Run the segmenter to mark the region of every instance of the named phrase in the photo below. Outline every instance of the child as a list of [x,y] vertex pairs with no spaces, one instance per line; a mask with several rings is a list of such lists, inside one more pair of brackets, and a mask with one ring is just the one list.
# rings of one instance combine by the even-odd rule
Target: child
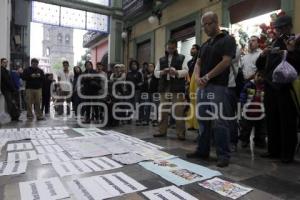
[[[248,146],[250,139],[250,135],[253,127],[255,130],[255,135],[254,142],[256,147],[263,148],[266,146],[265,138],[266,136],[265,118],[259,119],[264,113],[258,111],[254,112],[249,112],[251,111],[246,112],[245,109],[250,110],[248,109],[254,110],[252,109],[260,110],[263,103],[264,93],[263,73],[260,70],[255,73],[254,79],[247,82],[244,87],[241,93],[240,97],[240,101],[244,110],[244,114],[241,123],[241,130],[240,139],[242,142],[242,148],[246,148]],[[244,105],[247,103],[255,103],[251,105]],[[260,103],[262,105],[256,105]]]

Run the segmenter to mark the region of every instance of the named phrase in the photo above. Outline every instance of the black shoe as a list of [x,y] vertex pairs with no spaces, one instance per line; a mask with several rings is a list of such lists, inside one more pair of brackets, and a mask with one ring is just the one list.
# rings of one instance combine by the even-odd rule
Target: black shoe
[[155,122],[152,122],[152,126],[155,127],[157,127],[159,125],[157,121],[153,121]]
[[149,122],[145,121],[143,122],[142,123],[143,126],[148,126],[149,124]]
[[166,137],[168,135],[166,134],[156,133],[158,134],[154,134],[153,137]]
[[200,159],[208,161],[209,160],[209,156],[203,156],[201,155],[197,152],[192,152],[194,153],[190,153],[186,154],[186,157],[192,159]]
[[266,148],[266,143],[264,142],[255,142],[255,147],[263,149]]
[[141,126],[141,122],[140,121],[136,121],[136,126]]
[[23,121],[17,118],[14,118],[10,120],[13,122],[20,122]]
[[41,118],[37,118],[37,121],[42,121],[46,119],[43,117],[39,117]]
[[229,160],[220,160],[218,161],[216,166],[222,168],[229,166]]
[[84,124],[90,124],[91,122],[92,121],[87,119],[82,122]]
[[249,142],[242,141],[241,147],[243,148],[247,148],[249,146]]
[[236,153],[238,150],[238,148],[236,144],[232,144],[230,147],[230,150],[232,153]]
[[260,157],[265,158],[276,159],[280,157],[278,156],[273,155],[268,152],[261,154]]
[[292,159],[284,158],[285,159],[281,159],[281,162],[285,164],[289,164],[294,162],[294,161],[293,157]]

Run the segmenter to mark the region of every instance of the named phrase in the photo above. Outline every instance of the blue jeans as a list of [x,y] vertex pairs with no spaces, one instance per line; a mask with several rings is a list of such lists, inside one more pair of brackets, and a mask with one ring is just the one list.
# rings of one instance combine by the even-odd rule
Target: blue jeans
[[[216,147],[216,153],[219,160],[230,160],[230,120],[225,119],[219,115],[222,109],[223,116],[230,117],[230,105],[229,92],[228,87],[210,84],[204,88],[198,90],[197,95],[199,128],[199,132],[197,152],[200,156],[208,157],[210,152],[210,144],[211,134],[213,134]],[[203,117],[210,117],[212,116],[206,112],[208,111],[213,113],[217,113],[214,119],[203,119]],[[212,105],[206,105],[208,104],[214,104]]]

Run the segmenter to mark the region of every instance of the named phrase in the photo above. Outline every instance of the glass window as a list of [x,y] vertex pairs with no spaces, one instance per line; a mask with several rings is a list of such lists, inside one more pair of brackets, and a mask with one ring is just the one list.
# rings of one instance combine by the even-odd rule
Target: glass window
[[50,56],[50,48],[48,46],[46,49],[46,56]]
[[65,40],[66,44],[69,44],[70,42],[70,36],[68,34],[65,36]]
[[60,16],[59,14],[60,6],[53,5],[40,2],[33,1],[32,4],[32,21],[42,23],[54,25],[59,25],[59,20]]
[[60,32],[57,37],[58,42],[62,42],[62,34]]
[[82,0],[84,1],[92,3],[99,4],[97,5],[109,6],[109,0]]
[[86,12],[84,11],[79,10],[70,8],[62,7],[61,8],[61,26],[69,27],[74,28],[85,29],[86,27]]
[[88,12],[87,13],[87,27],[85,27],[89,30],[91,30],[105,32],[107,33],[108,31],[108,16],[94,13]]

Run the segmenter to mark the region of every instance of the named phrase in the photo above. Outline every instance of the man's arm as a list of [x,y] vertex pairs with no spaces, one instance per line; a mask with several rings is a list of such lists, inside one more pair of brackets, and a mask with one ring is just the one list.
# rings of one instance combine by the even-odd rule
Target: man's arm
[[156,78],[160,78],[161,74],[160,66],[160,62],[158,60],[157,63],[155,67],[154,74],[154,75]]
[[219,75],[227,69],[231,64],[232,58],[229,56],[223,56],[222,61],[217,64],[207,75],[209,79],[211,79]]
[[201,62],[201,58],[198,58],[194,68],[194,73],[193,71],[195,79],[195,80],[198,86],[202,86],[200,84],[200,74]]

